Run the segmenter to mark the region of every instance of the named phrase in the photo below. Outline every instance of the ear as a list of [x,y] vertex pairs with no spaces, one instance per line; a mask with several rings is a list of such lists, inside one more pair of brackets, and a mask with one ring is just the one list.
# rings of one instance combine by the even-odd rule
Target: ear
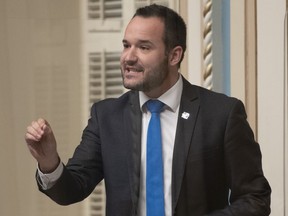
[[181,46],[177,46],[175,47],[170,51],[169,56],[169,62],[171,66],[173,66],[177,65],[180,61],[183,54],[183,50]]

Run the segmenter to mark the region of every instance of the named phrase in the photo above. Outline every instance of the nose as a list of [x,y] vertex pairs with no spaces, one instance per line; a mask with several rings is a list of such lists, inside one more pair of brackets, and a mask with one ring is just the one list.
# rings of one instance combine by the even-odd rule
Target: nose
[[122,56],[123,54],[123,59],[125,63],[129,65],[130,64],[135,64],[133,63],[137,62],[138,58],[137,53],[135,49],[136,48],[131,47],[129,48],[124,50]]

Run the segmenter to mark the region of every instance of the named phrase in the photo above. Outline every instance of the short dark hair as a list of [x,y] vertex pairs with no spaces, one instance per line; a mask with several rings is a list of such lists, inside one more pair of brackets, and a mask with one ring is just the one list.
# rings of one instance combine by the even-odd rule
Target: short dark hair
[[186,25],[182,17],[177,13],[171,9],[161,5],[153,4],[151,5],[142,7],[137,9],[133,17],[134,18],[135,16],[139,16],[147,18],[152,17],[156,17],[162,19],[164,23],[165,32],[164,33],[164,38],[163,38],[166,49],[168,52],[172,49],[177,46],[181,46],[183,50],[183,53],[179,63],[179,67],[184,57],[184,53],[186,50],[186,33],[187,35]]

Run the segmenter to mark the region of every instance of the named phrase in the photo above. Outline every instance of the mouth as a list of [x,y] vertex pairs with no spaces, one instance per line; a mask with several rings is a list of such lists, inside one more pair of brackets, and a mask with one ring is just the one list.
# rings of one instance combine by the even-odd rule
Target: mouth
[[131,67],[127,66],[123,68],[125,69],[125,71],[129,73],[134,73],[132,72],[137,73],[142,72],[145,70],[141,67]]

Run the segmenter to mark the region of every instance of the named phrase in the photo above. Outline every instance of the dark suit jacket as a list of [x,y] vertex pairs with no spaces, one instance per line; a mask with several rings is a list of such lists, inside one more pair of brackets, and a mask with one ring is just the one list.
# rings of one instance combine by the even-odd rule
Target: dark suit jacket
[[[261,155],[258,143],[254,141],[254,136],[246,120],[246,114],[243,104],[239,100],[192,85],[184,79],[184,84],[179,113],[173,158],[172,179],[172,205],[173,215],[182,216],[198,216],[207,215],[220,216],[224,215],[247,216],[264,216],[270,214],[270,187],[262,172]],[[65,167],[62,176],[52,188],[43,192],[61,205],[66,205],[80,201],[87,197],[104,177],[107,197],[106,206],[106,214],[112,216],[122,216],[137,215],[137,209],[139,193],[141,137],[141,115],[138,91],[129,91],[117,99],[107,99],[93,105],[90,118],[87,126],[83,132],[82,141],[76,149],[72,158]],[[183,112],[191,113],[188,119],[180,117]]]

